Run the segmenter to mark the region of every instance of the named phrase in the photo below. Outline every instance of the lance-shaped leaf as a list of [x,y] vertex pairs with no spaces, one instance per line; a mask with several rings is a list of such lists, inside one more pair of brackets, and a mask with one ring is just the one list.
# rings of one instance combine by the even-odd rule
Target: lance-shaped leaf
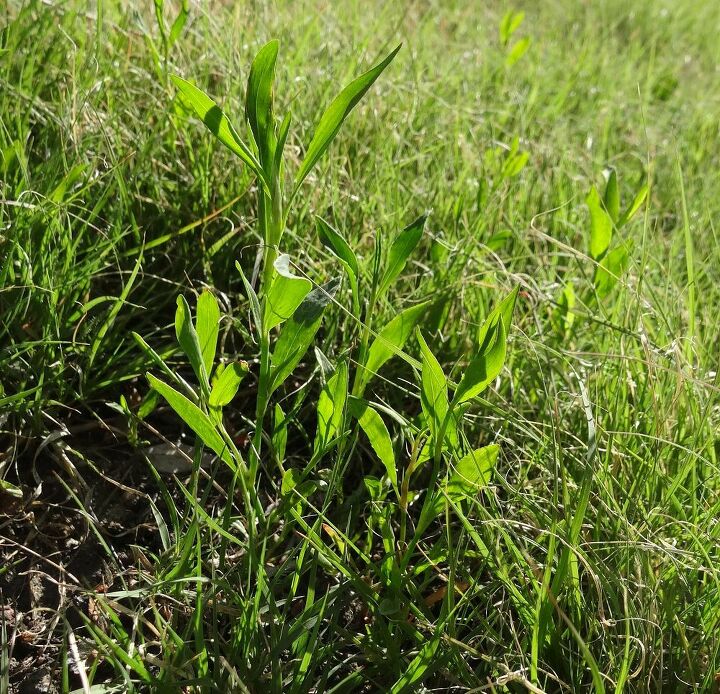
[[376,410],[372,408],[368,402],[359,398],[351,397],[349,401],[349,412],[355,418],[367,437],[372,448],[384,466],[393,487],[397,491],[397,469],[394,450],[389,432],[382,418]]
[[182,0],[180,10],[171,27],[169,38],[169,46],[171,47],[179,37],[187,21],[189,13],[189,0]]
[[285,414],[280,405],[276,403],[274,409],[274,424],[272,434],[273,447],[277,457],[280,462],[284,460],[287,443],[288,433],[288,422]]
[[240,361],[228,364],[214,381],[208,402],[211,408],[221,408],[229,404],[236,395],[240,384],[249,370],[247,362]]
[[500,23],[499,28],[500,38],[503,44],[507,44],[511,37],[520,26],[524,20],[526,12],[510,10],[503,17]]
[[491,311],[479,329],[477,342],[481,347],[485,344],[491,329],[495,327],[497,317],[501,316],[506,336],[509,334],[512,322],[512,318],[519,289],[519,284]]
[[441,433],[448,414],[449,404],[447,389],[447,379],[438,361],[429,348],[422,335],[421,331],[417,329],[416,334],[420,347],[422,356],[421,383],[421,406],[431,432],[436,442]]
[[211,373],[216,353],[219,331],[220,311],[216,299],[210,291],[203,291],[198,300],[196,310],[196,321],[195,325],[200,347],[203,362],[207,375]]
[[599,297],[603,298],[608,295],[618,282],[619,278],[623,275],[629,264],[632,245],[630,241],[620,245],[608,253],[602,260],[596,269],[594,280],[594,284]]
[[177,298],[177,306],[175,320],[176,337],[181,348],[188,358],[203,391],[207,394],[209,390],[209,381],[203,358],[199,337],[191,319],[190,309],[185,297],[180,294]]
[[359,268],[357,259],[354,253],[348,244],[339,232],[320,216],[315,217],[318,235],[322,244],[340,259],[348,272],[355,278],[359,278]]
[[499,445],[493,444],[476,450],[466,455],[457,462],[453,473],[448,481],[446,492],[452,499],[458,499],[465,495],[472,495],[487,484],[498,457]]
[[359,318],[360,308],[360,303],[358,287],[359,271],[359,266],[355,254],[340,233],[321,217],[316,216],[316,224],[320,241],[339,259],[347,274],[351,290],[353,301],[353,314]]
[[250,303],[250,311],[254,320],[258,330],[262,328],[262,324],[260,302],[256,293],[246,276],[238,260],[235,264],[240,275]]
[[428,215],[424,214],[412,222],[400,232],[393,242],[388,253],[387,265],[379,284],[378,295],[382,295],[403,270],[409,257],[421,239]]
[[554,322],[558,331],[563,335],[567,335],[571,329],[575,319],[574,308],[576,304],[576,299],[574,289],[572,282],[568,282],[563,288],[557,300],[557,308],[554,317]]
[[443,491],[436,492],[432,502],[424,509],[418,524],[421,533],[428,524],[442,512],[446,503],[446,496],[457,503],[467,496],[472,496],[488,484],[499,454],[499,446],[493,444],[473,451],[466,455],[458,461]]
[[322,390],[318,399],[317,408],[318,421],[314,447],[316,452],[325,450],[328,446],[342,431],[345,408],[348,392],[348,369],[346,363],[342,362],[333,375],[327,382]]
[[282,254],[273,262],[276,273],[267,295],[265,322],[265,330],[268,331],[290,318],[312,288],[311,281],[293,274],[290,268],[290,255]]
[[[511,67],[523,57],[530,47],[531,41],[530,37],[523,37],[516,42],[509,50],[506,56],[506,66]],[[523,167],[525,162],[522,162]]]
[[366,361],[364,365],[361,379],[364,387],[387,361],[395,355],[402,354],[402,349],[414,329],[420,320],[427,312],[430,302],[424,302],[406,309],[389,321],[376,336],[369,348]]
[[291,113],[287,112],[279,128],[277,137],[277,141],[275,145],[274,162],[274,172],[279,172],[281,168],[282,159],[291,121]]
[[308,349],[320,325],[324,309],[331,300],[337,290],[339,284],[339,280],[332,280],[326,284],[311,291],[295,311],[292,316],[285,324],[276,344],[271,360],[270,391],[271,393],[281,385],[290,374]]
[[273,86],[275,74],[275,66],[279,48],[279,43],[276,39],[263,46],[257,54],[252,64],[248,80],[245,113],[259,151],[262,164],[267,167],[271,160],[271,155],[275,146],[275,137],[273,117]]
[[602,205],[599,195],[595,187],[593,187],[586,198],[586,203],[589,209],[591,221],[590,234],[590,245],[589,243],[590,254],[595,260],[599,260],[606,253],[611,241],[613,224],[611,218]]
[[604,197],[604,205],[613,222],[617,223],[619,218],[620,200],[617,176],[615,170],[612,170],[607,181]]
[[317,162],[327,149],[337,134],[343,122],[351,111],[397,54],[401,46],[399,44],[384,60],[353,81],[340,92],[323,114],[313,136],[300,169],[297,173],[295,187],[297,189]]
[[463,375],[453,398],[453,407],[478,395],[497,377],[501,370],[505,360],[506,350],[506,340],[503,320],[498,317],[494,326],[488,333],[488,337],[478,351],[464,371]]
[[137,332],[131,332],[132,336],[145,355],[159,367],[167,377],[168,377],[176,384],[184,389],[193,402],[197,402],[197,394],[191,385],[169,367],[161,356],[147,344],[147,343]]
[[527,163],[529,156],[529,152],[520,152],[512,154],[508,157],[503,167],[502,175],[506,178],[511,178],[518,175],[523,169]]
[[231,467],[235,469],[236,465],[224,441],[209,416],[187,398],[171,387],[151,374],[146,374],[151,387],[163,397],[177,414],[200,439],[203,443]]
[[643,185],[638,192],[630,205],[618,222],[619,227],[627,223],[637,212],[647,197],[649,190],[648,185]]
[[183,96],[185,101],[194,111],[216,138],[249,166],[267,188],[267,181],[261,166],[250,149],[242,142],[235,129],[227,117],[215,102],[201,90],[191,83],[173,74],[171,78]]

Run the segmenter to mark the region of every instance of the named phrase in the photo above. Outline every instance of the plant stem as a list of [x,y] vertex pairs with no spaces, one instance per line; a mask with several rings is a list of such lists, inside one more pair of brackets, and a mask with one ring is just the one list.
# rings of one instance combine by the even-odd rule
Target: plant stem
[[358,366],[355,372],[352,394],[356,397],[362,397],[367,379],[364,366],[367,358],[368,345],[371,332],[371,318],[374,313],[377,299],[376,294],[375,287],[373,287],[367,309],[364,316],[363,329],[360,346],[358,354]]

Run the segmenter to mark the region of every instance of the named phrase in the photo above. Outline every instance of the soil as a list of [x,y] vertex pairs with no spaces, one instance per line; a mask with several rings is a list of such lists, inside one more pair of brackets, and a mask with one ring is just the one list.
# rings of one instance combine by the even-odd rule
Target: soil
[[[133,587],[144,558],[138,548],[161,553],[160,539],[149,501],[150,497],[162,509],[155,484],[143,459],[126,446],[102,447],[102,459],[93,451],[94,464],[82,463],[84,456],[72,455],[57,442],[44,448],[28,462],[25,454],[16,469],[27,471],[17,481],[23,493],[22,500],[0,492],[0,633],[4,647],[9,650],[9,678],[11,694],[61,691],[63,659],[69,662],[70,689],[82,687],[73,657],[64,658],[64,651],[73,649],[74,630],[84,627],[83,615],[92,622],[98,622],[93,595]],[[91,660],[92,654],[80,653],[80,657]]]

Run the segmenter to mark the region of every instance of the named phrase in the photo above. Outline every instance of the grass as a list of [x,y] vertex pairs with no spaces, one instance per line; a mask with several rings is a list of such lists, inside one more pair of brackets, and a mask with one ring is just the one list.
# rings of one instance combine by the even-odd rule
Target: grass
[[[164,30],[144,4],[10,2],[0,45],[0,590],[0,692],[11,691],[447,691],[714,691],[720,671],[718,530],[720,244],[714,222],[719,211],[717,70],[720,6],[686,1],[515,3],[525,20],[495,2],[214,3],[212,13],[193,6],[172,32],[180,3],[163,8]],[[285,192],[305,158],[320,116],[342,86],[403,44],[298,189],[279,243],[293,274],[273,297],[275,226],[254,173],[218,143],[183,103],[171,74],[189,80],[219,102],[247,144],[263,137],[243,121],[248,70],[260,48],[277,37],[275,111],[293,116],[284,154]],[[309,344],[279,384],[272,380],[283,336],[299,329],[288,312],[268,320],[268,304],[318,288],[342,278]],[[364,377],[374,338],[398,314],[406,317],[384,336],[403,350]],[[201,338],[220,325],[213,359],[194,351],[193,315]],[[492,312],[519,287],[511,322]],[[484,392],[468,391],[470,373],[492,374]],[[406,239],[406,261],[385,287],[386,270],[398,256]],[[646,184],[650,193],[628,221],[621,216]],[[219,363],[226,372],[215,384],[202,378]],[[206,420],[172,393],[181,391]]]

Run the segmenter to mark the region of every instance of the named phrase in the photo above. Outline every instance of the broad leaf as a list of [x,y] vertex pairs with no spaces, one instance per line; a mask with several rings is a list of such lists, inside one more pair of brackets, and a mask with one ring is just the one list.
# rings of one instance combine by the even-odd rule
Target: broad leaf
[[352,416],[356,418],[361,428],[366,435],[371,446],[384,466],[394,489],[397,491],[397,470],[394,450],[389,432],[382,418],[377,411],[373,409],[367,401],[352,397],[349,403],[349,410]]
[[180,346],[188,358],[195,374],[202,389],[207,393],[209,390],[209,383],[207,371],[206,371],[199,339],[198,335],[191,319],[191,315],[189,306],[183,295],[177,296],[177,306],[175,320],[175,326],[177,339]]
[[473,451],[465,456],[456,464],[453,473],[448,481],[447,494],[454,499],[458,499],[465,495],[472,495],[487,484],[498,457],[499,445],[493,444]]
[[267,181],[261,166],[249,148],[242,142],[235,129],[227,117],[214,101],[201,90],[191,83],[173,74],[171,78],[184,97],[186,103],[191,107],[206,126],[216,137],[219,141],[246,163],[268,188]]
[[393,59],[402,46],[398,45],[383,61],[353,81],[340,92],[324,113],[316,129],[296,178],[295,188],[298,188],[334,139],[347,116]]
[[222,371],[213,384],[208,403],[211,408],[221,408],[229,404],[236,395],[240,384],[248,372],[248,364],[243,361],[229,363]]
[[585,200],[590,213],[591,220],[590,235],[590,255],[596,260],[600,260],[607,250],[611,242],[613,225],[610,217],[603,207],[598,193],[595,187],[593,187]]
[[485,341],[464,371],[463,375],[453,398],[453,407],[478,395],[497,377],[501,370],[505,360],[506,350],[506,340],[503,320],[498,318],[493,329],[488,332],[488,336]]
[[378,295],[382,295],[403,270],[411,253],[412,253],[422,236],[426,220],[428,215],[426,214],[419,217],[401,231],[393,242],[388,253],[387,263],[385,271],[379,284]]
[[594,284],[599,297],[603,298],[608,295],[617,283],[619,278],[623,275],[629,264],[630,258],[631,245],[629,242],[620,245],[608,253],[602,260],[596,269],[594,280]]
[[285,471],[282,477],[281,488],[281,496],[286,496],[291,493],[293,489],[295,489],[300,482],[300,478],[301,476],[299,471],[294,469],[290,469]]
[[198,299],[196,310],[196,328],[203,362],[207,375],[211,374],[216,353],[219,330],[220,312],[216,299],[212,293],[204,290]]
[[290,374],[308,349],[320,325],[324,309],[331,300],[337,290],[339,284],[338,280],[332,280],[326,284],[311,291],[295,311],[291,318],[286,322],[276,344],[271,360],[271,378],[270,393],[278,388]]
[[273,40],[261,48],[253,61],[248,79],[245,114],[260,153],[260,160],[267,169],[275,144],[275,137],[273,117],[273,85],[275,73],[275,66],[279,48],[278,40]]
[[162,381],[148,373],[147,378],[151,387],[163,397],[178,415],[194,432],[206,446],[231,467],[235,468],[235,463],[226,445],[209,416],[187,398]]
[[290,271],[290,257],[284,253],[276,259],[274,265],[276,272],[271,286],[268,292],[267,297],[265,320],[265,330],[269,331],[276,326],[290,318],[294,312],[312,288],[311,280],[299,277]]
[[368,383],[381,367],[386,362],[393,356],[401,352],[404,345],[419,321],[427,312],[430,302],[424,302],[405,310],[389,321],[382,329],[371,344],[367,354],[366,362],[363,366],[362,376],[361,380],[364,386]]
[[334,375],[329,379],[322,390],[318,399],[317,408],[318,421],[314,447],[316,452],[325,450],[330,443],[342,432],[345,408],[348,392],[348,370],[346,362],[342,362],[338,367]]

